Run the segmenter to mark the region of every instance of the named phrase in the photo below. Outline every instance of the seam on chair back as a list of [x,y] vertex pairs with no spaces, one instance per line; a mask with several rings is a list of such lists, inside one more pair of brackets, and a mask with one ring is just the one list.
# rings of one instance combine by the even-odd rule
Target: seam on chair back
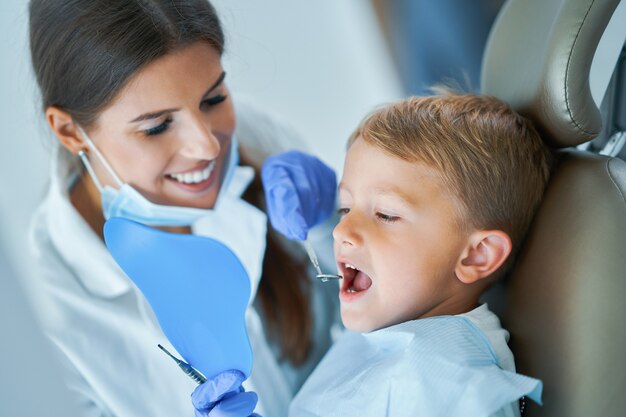
[[[612,182],[620,193],[625,204],[626,204],[626,190],[623,185],[620,185],[620,181],[616,180],[616,176],[614,170],[611,165],[623,163],[622,159],[616,158],[611,158],[607,160],[605,165],[607,173]],[[626,179],[626,175],[623,175],[625,180]]]
[[597,135],[597,132],[593,132],[589,131],[579,124],[572,112],[572,109],[570,105],[569,94],[569,84],[568,82],[570,77],[571,71],[570,71],[572,56],[576,47],[579,36],[588,19],[589,14],[596,0],[592,0],[578,29],[575,37],[569,50],[568,57],[565,74],[565,80],[564,84],[565,90],[564,94],[565,102],[570,119],[576,127],[582,132],[588,135],[593,136]]

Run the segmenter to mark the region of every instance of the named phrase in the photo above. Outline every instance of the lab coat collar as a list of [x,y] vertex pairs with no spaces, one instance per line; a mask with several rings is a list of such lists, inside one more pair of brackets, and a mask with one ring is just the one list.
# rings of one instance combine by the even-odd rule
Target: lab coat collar
[[51,167],[51,184],[48,197],[50,208],[48,215],[48,227],[52,241],[65,261],[75,273],[76,277],[87,290],[96,296],[103,298],[112,298],[122,295],[132,288],[130,281],[116,263],[106,248],[103,241],[97,236],[71,203],[69,199],[69,188],[80,171],[78,159],[60,146],[54,147]]

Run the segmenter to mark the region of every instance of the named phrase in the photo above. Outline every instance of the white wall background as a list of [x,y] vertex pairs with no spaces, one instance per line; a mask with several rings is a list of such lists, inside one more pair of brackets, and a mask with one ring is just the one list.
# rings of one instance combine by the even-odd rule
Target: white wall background
[[401,86],[385,44],[372,8],[368,0],[320,0],[316,1],[270,0],[259,1],[247,0],[213,0],[223,21],[227,38],[227,49],[224,59],[228,82],[235,93],[243,93],[284,117],[303,134],[314,150],[338,169],[342,164],[346,139],[361,119],[378,104],[401,97]]
[[4,242],[3,246],[18,273],[27,271],[30,264],[27,256],[25,243],[27,226],[32,211],[43,193],[47,170],[47,156],[44,144],[46,140],[43,127],[43,121],[38,112],[37,90],[31,75],[27,35],[27,25],[28,19],[26,1],[4,0],[0,4],[0,124],[2,133],[0,133],[0,237]]

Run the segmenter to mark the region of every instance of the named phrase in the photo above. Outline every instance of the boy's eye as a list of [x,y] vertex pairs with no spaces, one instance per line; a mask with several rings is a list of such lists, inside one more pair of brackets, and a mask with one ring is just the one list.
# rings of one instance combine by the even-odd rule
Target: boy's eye
[[214,106],[226,100],[227,96],[222,94],[218,94],[218,95],[211,97],[210,97],[206,99],[201,102],[201,108],[203,107],[207,107]]
[[394,222],[400,219],[400,217],[386,214],[381,212],[376,212],[376,217],[382,221],[387,222]]
[[149,136],[157,135],[163,132],[168,128],[172,121],[172,117],[169,117],[166,119],[160,124],[154,127],[147,129],[144,130],[144,135]]
[[339,208],[337,211],[337,213],[341,216],[343,216],[347,214],[350,210],[349,208]]

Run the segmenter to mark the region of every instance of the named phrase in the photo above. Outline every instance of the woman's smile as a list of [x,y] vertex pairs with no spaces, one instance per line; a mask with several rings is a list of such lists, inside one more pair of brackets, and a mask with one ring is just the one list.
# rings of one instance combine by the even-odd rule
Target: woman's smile
[[211,187],[211,185],[215,182],[216,174],[215,166],[217,161],[213,160],[203,164],[203,167],[198,168],[194,168],[190,170],[168,174],[166,174],[166,179],[171,182],[175,186],[183,190],[193,192],[201,192]]

